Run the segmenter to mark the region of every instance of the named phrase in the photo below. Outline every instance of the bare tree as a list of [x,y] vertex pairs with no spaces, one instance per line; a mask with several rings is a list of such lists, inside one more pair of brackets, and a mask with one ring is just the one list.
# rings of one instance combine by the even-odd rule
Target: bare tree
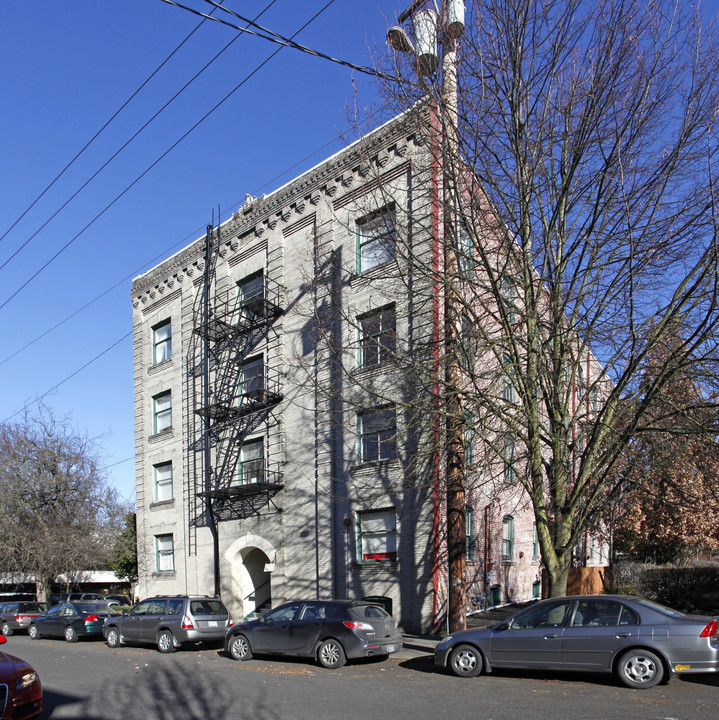
[[[439,294],[455,296],[464,319],[465,380],[440,394],[461,394],[463,415],[471,417],[488,477],[497,477],[497,468],[508,465],[533,506],[550,596],[564,594],[573,551],[584,532],[599,521],[608,502],[627,490],[615,468],[633,436],[654,430],[653,409],[666,385],[681,371],[709,384],[717,377],[718,284],[716,186],[719,50],[715,26],[703,26],[697,9],[686,3],[631,0],[476,0],[470,3],[467,30],[460,43],[457,153],[450,153],[438,138],[452,130],[441,126],[442,70],[416,78],[413,56],[391,55],[391,69],[400,82],[385,86],[393,109],[413,107],[431,150],[428,160],[441,168],[451,192],[444,194],[444,214],[455,214],[460,230],[441,239],[461,258],[455,273],[426,263],[423,269]],[[649,378],[643,370],[679,324],[686,331]],[[408,241],[403,249],[416,271],[423,266]],[[428,183],[437,179],[428,165],[424,174]]]
[[96,442],[74,431],[67,420],[59,421],[44,407],[36,416],[26,418],[23,423],[0,425],[0,495],[3,499],[0,517],[0,553],[5,571],[35,575],[38,597],[47,599],[51,584],[60,573],[106,567],[125,510],[114,488],[110,486],[100,470]]

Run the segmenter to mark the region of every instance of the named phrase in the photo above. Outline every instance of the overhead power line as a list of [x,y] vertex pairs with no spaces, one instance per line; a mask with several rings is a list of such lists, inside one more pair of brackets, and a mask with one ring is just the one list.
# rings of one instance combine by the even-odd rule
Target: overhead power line
[[[234,94],[286,46],[281,45],[250,72],[231,90],[168,148],[158,157],[139,175],[128,185],[45,263],[8,297],[0,305],[0,311],[4,308],[26,287],[37,277],[68,248],[93,225],[148,173]],[[336,0],[331,0],[297,30],[292,37],[296,36],[312,23],[328,7]]]
[[[302,52],[343,66],[371,76],[393,81],[398,80],[393,76],[388,75],[370,67],[360,65],[339,59],[298,43],[293,40],[297,33],[290,38],[286,38],[259,25],[235,12],[222,7],[224,11],[236,17],[249,25],[259,29],[254,31],[222,19],[199,11],[174,0],[160,0],[163,2],[180,8],[198,16],[230,27],[238,31],[256,36],[284,47],[290,47]],[[335,1],[331,0],[322,8],[321,12]],[[216,7],[221,7],[216,3],[205,0]]]
[[[5,238],[50,189],[54,186],[104,131],[173,57],[191,38],[208,19],[203,17],[196,26],[138,87],[111,116],[79,151],[18,217],[0,237],[1,243]],[[0,266],[1,270],[18,251],[17,251]],[[70,199],[74,198],[74,194]]]

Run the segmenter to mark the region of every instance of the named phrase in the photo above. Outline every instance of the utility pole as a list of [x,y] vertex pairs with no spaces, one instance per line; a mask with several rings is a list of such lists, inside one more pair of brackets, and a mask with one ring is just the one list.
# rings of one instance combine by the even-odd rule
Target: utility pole
[[457,202],[457,189],[453,186],[457,168],[452,166],[458,157],[458,123],[457,40],[464,33],[465,0],[444,0],[440,18],[435,1],[433,9],[422,9],[430,0],[416,0],[397,18],[400,24],[412,16],[415,44],[399,25],[388,29],[387,40],[394,49],[415,55],[417,72],[421,75],[433,75],[439,67],[437,47],[439,41],[442,46],[440,114],[441,118],[442,220],[443,279],[444,345],[445,350],[443,408],[445,415],[445,471],[447,522],[446,533],[448,564],[448,616],[449,632],[466,629],[466,607],[465,450],[464,446],[465,424],[461,391],[464,377],[460,363],[462,336],[462,316],[458,282],[459,274],[458,245],[460,233]]

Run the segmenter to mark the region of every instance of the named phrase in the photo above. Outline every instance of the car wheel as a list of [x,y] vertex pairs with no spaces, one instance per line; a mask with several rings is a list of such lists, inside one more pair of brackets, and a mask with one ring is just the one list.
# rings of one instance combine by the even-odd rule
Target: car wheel
[[111,648],[115,648],[120,647],[121,643],[120,635],[118,629],[114,627],[110,627],[107,632],[106,641],[107,645]]
[[651,651],[636,649],[624,653],[620,658],[616,667],[617,678],[626,686],[632,688],[650,688],[661,682],[664,675],[664,667],[659,657]]
[[40,638],[40,634],[38,629],[36,625],[32,624],[31,624],[28,629],[28,633],[30,638],[33,639],[38,639]]
[[232,658],[239,661],[248,660],[252,658],[252,651],[249,642],[245,636],[241,634],[237,634],[232,637],[229,646],[229,651]]
[[7,637],[11,636],[13,635],[13,631],[11,627],[10,627],[8,623],[4,623],[2,626],[2,634]]
[[157,641],[157,646],[160,653],[171,653],[175,651],[175,647],[174,638],[171,632],[167,630],[160,631]]
[[483,662],[481,652],[474,647],[466,644],[455,647],[452,651],[449,658],[449,667],[454,674],[460,677],[476,677],[481,673]]
[[69,643],[77,642],[78,638],[77,634],[75,630],[72,626],[67,626],[64,632],[64,636],[65,640]]
[[335,669],[343,666],[346,661],[346,656],[342,646],[336,639],[328,639],[321,643],[318,649],[317,656],[319,663],[324,667],[330,669]]

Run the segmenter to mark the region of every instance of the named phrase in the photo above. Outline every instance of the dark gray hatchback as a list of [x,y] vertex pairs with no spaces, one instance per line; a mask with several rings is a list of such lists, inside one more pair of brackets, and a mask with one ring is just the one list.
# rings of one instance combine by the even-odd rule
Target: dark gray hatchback
[[223,640],[228,629],[232,627],[233,621],[229,612],[220,599],[200,596],[158,596],[141,601],[125,615],[108,619],[103,631],[108,646],[114,648],[124,644],[155,644],[160,652],[169,653],[186,643],[211,642],[219,642]]
[[386,656],[399,650],[402,646],[402,636],[397,627],[397,622],[379,605],[364,601],[335,600],[331,601],[296,601],[283,604],[255,620],[235,626],[228,631],[225,641],[225,650],[235,660],[248,660],[255,654],[277,654],[315,658],[324,668],[340,668],[348,658],[358,658],[370,656]]

